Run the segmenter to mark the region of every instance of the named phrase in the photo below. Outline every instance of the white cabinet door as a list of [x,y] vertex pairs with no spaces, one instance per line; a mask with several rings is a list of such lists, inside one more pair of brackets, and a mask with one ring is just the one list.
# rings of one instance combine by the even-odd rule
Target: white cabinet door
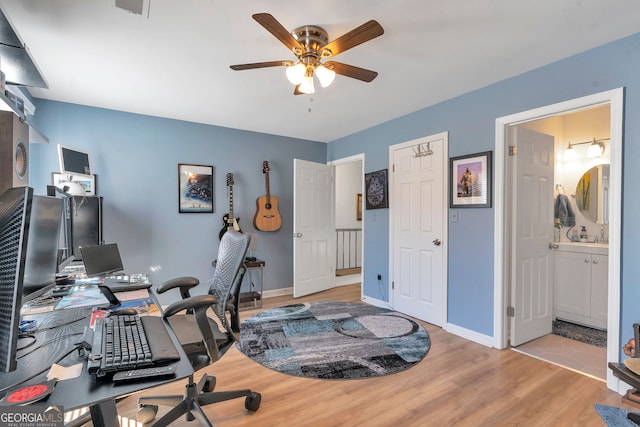
[[600,327],[607,328],[608,280],[608,256],[595,254],[590,256],[592,260],[591,265],[591,318],[603,321]]
[[[591,310],[591,254],[573,252],[555,251],[555,262],[554,307],[557,317],[566,318],[561,314],[571,314],[589,317]],[[606,280],[605,282],[605,293],[606,291]],[[574,319],[563,319],[566,320],[576,320]]]

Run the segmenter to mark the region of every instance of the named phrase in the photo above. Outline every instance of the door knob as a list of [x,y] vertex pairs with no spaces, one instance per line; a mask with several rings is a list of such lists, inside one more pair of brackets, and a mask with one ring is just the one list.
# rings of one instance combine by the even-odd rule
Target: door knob
[[302,233],[294,233],[294,237],[299,238],[303,236]]
[[556,243],[549,243],[549,249],[558,249],[559,247],[560,246]]
[[441,244],[441,243],[440,239],[435,239],[434,241],[433,239],[433,244],[436,246],[440,246]]

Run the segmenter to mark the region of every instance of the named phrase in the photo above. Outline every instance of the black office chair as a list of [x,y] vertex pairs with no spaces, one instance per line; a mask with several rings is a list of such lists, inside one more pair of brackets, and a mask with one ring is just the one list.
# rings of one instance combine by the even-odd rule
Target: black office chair
[[[226,318],[227,302],[232,291],[242,273],[242,267],[250,237],[230,229],[225,233],[220,243],[216,268],[208,295],[188,296],[188,290],[196,285],[197,279],[186,277],[171,280],[158,287],[157,292],[162,293],[175,288],[179,288],[182,296],[186,298],[172,304],[165,309],[163,315],[168,321],[181,343],[193,366],[195,371],[215,362],[232,346],[236,339]],[[154,419],[159,405],[174,406],[170,411],[154,423],[154,426],[166,426],[184,414],[189,422],[197,418],[204,426],[212,426],[201,407],[210,404],[237,398],[245,397],[245,408],[250,411],[258,411],[261,401],[261,395],[248,389],[243,390],[214,392],[216,378],[206,374],[195,384],[193,374],[189,376],[185,395],[140,397],[138,401],[138,422],[147,423]],[[209,318],[206,313],[210,307],[216,315],[216,320]]]

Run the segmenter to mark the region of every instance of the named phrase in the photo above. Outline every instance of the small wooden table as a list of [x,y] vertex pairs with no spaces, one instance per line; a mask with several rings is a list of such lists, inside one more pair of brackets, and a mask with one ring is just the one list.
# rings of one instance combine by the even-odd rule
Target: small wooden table
[[[249,278],[249,290],[246,292],[242,292],[242,283],[240,283],[241,291],[239,295],[238,308],[240,310],[244,308],[262,308],[263,286],[263,270],[266,263],[264,260],[256,259],[245,259],[243,265]],[[257,290],[254,290],[254,286],[252,272],[258,269],[258,283]],[[218,260],[214,260],[211,265],[215,268]]]

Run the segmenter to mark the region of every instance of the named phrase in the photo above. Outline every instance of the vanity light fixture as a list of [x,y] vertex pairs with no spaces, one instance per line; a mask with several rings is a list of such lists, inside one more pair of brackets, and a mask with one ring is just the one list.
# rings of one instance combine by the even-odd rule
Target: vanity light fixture
[[563,160],[566,162],[572,161],[576,160],[577,156],[576,151],[573,147],[571,142],[569,142],[567,148],[566,148],[563,156]]
[[587,153],[587,157],[592,158],[599,157],[603,155],[604,151],[604,143],[601,141],[597,141],[594,137],[593,141],[589,147]]
[[604,153],[605,147],[603,141],[610,140],[610,138],[604,138],[600,139],[592,138],[594,140],[575,143],[569,142],[563,156],[563,161],[573,161],[577,159],[576,151],[574,147],[577,145],[590,144],[587,153],[587,158],[594,158],[602,156]]

